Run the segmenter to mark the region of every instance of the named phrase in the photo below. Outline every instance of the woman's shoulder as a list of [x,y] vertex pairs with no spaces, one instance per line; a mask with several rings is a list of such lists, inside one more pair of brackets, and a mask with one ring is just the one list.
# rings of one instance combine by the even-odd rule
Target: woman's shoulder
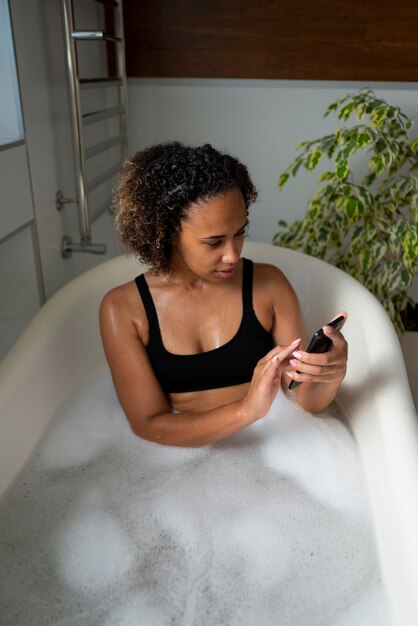
[[254,285],[258,287],[271,288],[285,288],[290,287],[290,283],[286,276],[280,268],[272,264],[253,261],[254,273]]
[[253,300],[263,304],[270,309],[272,308],[276,310],[291,307],[298,307],[298,298],[292,285],[282,270],[276,266],[271,264],[254,262],[253,295]]
[[99,309],[100,319],[104,320],[109,318],[127,321],[129,320],[138,323],[142,323],[145,314],[135,281],[134,280],[116,286],[107,292],[102,298]]
[[118,285],[108,291],[103,297],[101,303],[106,308],[114,306],[125,306],[132,296],[133,287],[136,287],[135,281],[131,281]]

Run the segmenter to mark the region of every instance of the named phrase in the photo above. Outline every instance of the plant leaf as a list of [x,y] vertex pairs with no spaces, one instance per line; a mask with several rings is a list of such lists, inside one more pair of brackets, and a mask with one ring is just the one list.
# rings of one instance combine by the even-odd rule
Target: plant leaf
[[368,272],[369,268],[370,270],[372,260],[372,256],[371,251],[367,249],[364,249],[360,251],[359,257],[360,265],[364,272]]
[[286,183],[289,178],[289,174],[287,172],[283,172],[285,173],[282,173],[279,179],[278,187],[280,191],[282,190]]
[[342,160],[338,165],[336,170],[336,174],[339,180],[343,180],[348,176],[349,170],[348,161],[346,160]]
[[315,169],[317,166],[322,156],[322,149],[318,147],[316,147],[309,155],[306,164],[307,169],[311,171]]
[[345,203],[344,206],[345,213],[347,217],[350,221],[357,221],[359,215],[358,206],[358,200],[355,198],[350,197]]
[[291,173],[293,177],[295,177],[303,161],[301,157],[295,161],[295,163],[291,169]]
[[347,121],[351,115],[354,109],[355,104],[351,103],[349,103],[343,107],[342,108],[338,116],[339,119],[344,119],[342,120]]
[[392,155],[390,151],[386,150],[381,154],[382,161],[386,169],[387,169],[391,166],[392,162]]
[[335,102],[331,104],[330,104],[326,110],[324,114],[324,117],[328,116],[331,112],[336,110],[338,108],[338,104],[339,103]]
[[360,133],[359,133],[356,140],[357,146],[361,148],[368,144],[372,141],[372,137],[371,136],[367,130],[364,130]]
[[332,180],[334,180],[336,175],[335,172],[330,171],[326,171],[320,176],[319,181]]
[[364,230],[363,225],[359,226],[357,226],[354,230],[352,234],[351,243],[351,251],[353,255],[358,255],[360,251],[364,244],[363,238],[363,234]]
[[410,273],[405,269],[401,271],[401,281],[405,288],[408,288],[412,281],[412,277]]

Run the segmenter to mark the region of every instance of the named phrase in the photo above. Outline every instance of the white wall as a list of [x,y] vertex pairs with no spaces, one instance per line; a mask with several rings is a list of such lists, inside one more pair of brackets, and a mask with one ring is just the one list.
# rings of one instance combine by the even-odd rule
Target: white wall
[[[307,203],[318,186],[319,172],[310,173],[300,170],[296,179],[290,180],[282,192],[278,192],[277,183],[279,175],[296,155],[296,146],[301,140],[312,139],[333,131],[340,125],[336,116],[332,114],[324,119],[323,115],[328,105],[342,95],[363,87],[373,88],[378,95],[401,107],[406,114],[411,116],[418,113],[418,83],[365,83],[325,81],[232,80],[210,79],[132,79],[128,82],[130,142],[131,150],[136,151],[152,143],[176,139],[194,144],[208,142],[239,157],[248,167],[259,192],[259,197],[251,212],[250,239],[271,243],[279,219],[294,220],[304,215]],[[418,300],[418,279],[411,288],[411,295]],[[418,120],[412,134],[418,138]]]
[[[341,95],[365,86],[374,88],[377,94],[400,106],[408,116],[418,112],[418,84],[375,84],[305,81],[158,79],[130,79],[129,84],[130,140],[131,150],[138,150],[151,143],[175,139],[192,143],[209,142],[238,156],[249,168],[259,192],[259,199],[252,212],[251,238],[270,243],[279,218],[292,219],[303,216],[309,196],[317,187],[318,173],[309,174],[302,172],[279,193],[277,183],[279,175],[296,155],[295,148],[300,141],[321,136],[336,129],[338,121],[333,115],[323,120],[323,114],[327,106]],[[415,133],[418,137],[418,121]]]

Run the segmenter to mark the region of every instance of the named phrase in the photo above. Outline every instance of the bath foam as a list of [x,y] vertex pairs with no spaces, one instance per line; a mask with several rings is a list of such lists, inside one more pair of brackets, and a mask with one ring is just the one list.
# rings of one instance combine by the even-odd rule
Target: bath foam
[[44,439],[20,477],[0,502],[0,612],[2,626],[88,625],[121,626],[209,625],[288,626],[389,626],[390,619],[377,556],[360,458],[352,436],[332,411],[318,418],[305,413],[280,392],[267,418],[217,444],[197,449],[166,447],[141,440],[132,433],[119,406],[107,370],[102,370],[68,403],[59,410]]
[[57,540],[58,575],[70,586],[81,592],[88,586],[94,591],[98,591],[111,584],[116,584],[132,567],[134,558],[129,540],[121,530],[120,526],[109,513],[93,510],[82,513],[61,531],[61,536]]

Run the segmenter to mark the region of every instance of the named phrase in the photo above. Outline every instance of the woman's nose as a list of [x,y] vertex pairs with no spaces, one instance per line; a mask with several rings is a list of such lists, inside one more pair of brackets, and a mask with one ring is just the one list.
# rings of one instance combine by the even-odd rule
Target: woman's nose
[[238,262],[240,255],[240,250],[237,242],[229,242],[223,251],[222,258],[222,262],[230,264],[233,264]]

